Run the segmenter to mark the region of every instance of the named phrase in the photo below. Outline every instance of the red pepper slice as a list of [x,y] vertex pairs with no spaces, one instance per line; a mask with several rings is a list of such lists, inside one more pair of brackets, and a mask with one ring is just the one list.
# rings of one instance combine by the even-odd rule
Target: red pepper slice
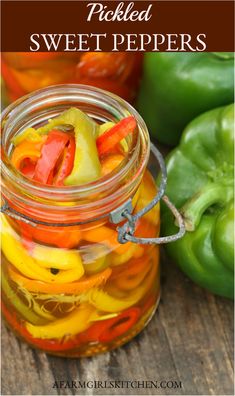
[[35,168],[35,171],[33,179],[42,183],[47,184],[52,184],[54,175],[54,171],[57,163],[64,151],[70,137],[65,133],[58,130],[52,130],[48,135],[47,139],[43,147],[41,152],[41,156],[39,159]]
[[[65,178],[70,174],[73,168],[75,154],[76,146],[74,137],[70,136],[68,138],[68,142],[62,154],[62,159],[58,168],[58,170],[56,170],[57,165],[53,168],[52,168],[48,177],[47,184],[53,184],[59,186],[63,185],[64,183]],[[27,171],[27,176],[30,172],[30,169],[28,166]],[[32,173],[32,177],[33,175],[34,173]],[[54,175],[56,172],[56,176]],[[35,168],[34,171],[35,172]]]
[[54,184],[59,186],[63,184],[64,180],[72,171],[74,162],[75,152],[76,146],[74,137],[69,137],[69,141],[67,146],[65,148],[62,160],[58,171],[54,181]]
[[64,227],[66,228],[60,227],[53,227],[41,225],[36,228],[28,224],[18,221],[21,233],[23,245],[28,249],[31,250],[34,241],[62,248],[68,249],[73,248],[77,246],[81,239],[81,232],[78,226]]
[[58,130],[52,130],[48,135],[47,139],[42,148],[41,152],[41,156],[37,162],[34,175],[33,180],[46,184],[52,183],[54,170],[58,161],[63,153],[64,150],[69,140],[69,136],[65,133]]
[[33,178],[34,173],[35,171],[36,163],[29,158],[25,158],[23,164],[22,163],[21,173],[22,173],[29,178]]
[[98,137],[96,141],[98,152],[100,156],[106,153],[111,149],[124,138],[129,134],[134,132],[135,129],[137,125],[135,118],[132,116],[130,116],[125,118],[120,121],[114,126],[104,133]]
[[80,339],[83,339],[84,342],[98,341],[103,342],[110,342],[118,337],[119,337],[126,333],[138,320],[140,316],[141,310],[137,307],[132,307],[124,311],[114,318],[109,319],[96,323],[84,332],[80,334]]
[[136,307],[133,307],[121,313],[118,317],[113,319],[113,323],[110,323],[108,327],[101,333],[99,337],[99,341],[104,342],[108,342],[124,334],[136,323],[139,318],[140,314],[140,309]]

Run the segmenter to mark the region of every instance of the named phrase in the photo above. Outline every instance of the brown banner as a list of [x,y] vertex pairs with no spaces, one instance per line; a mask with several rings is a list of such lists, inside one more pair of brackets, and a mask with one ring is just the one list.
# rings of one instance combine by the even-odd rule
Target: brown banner
[[234,51],[234,45],[234,1],[132,1],[100,1],[96,2],[90,1],[10,1],[2,0],[2,51],[136,51]]

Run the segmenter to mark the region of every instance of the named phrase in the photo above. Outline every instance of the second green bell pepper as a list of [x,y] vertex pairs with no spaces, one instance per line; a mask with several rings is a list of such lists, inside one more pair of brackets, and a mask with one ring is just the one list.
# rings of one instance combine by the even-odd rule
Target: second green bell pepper
[[[234,191],[233,187],[234,171],[234,133],[233,129],[234,117],[234,105],[224,107],[215,109],[200,116],[190,123],[184,132],[180,144],[169,156],[167,160],[168,181],[166,193],[175,205],[181,212],[184,218],[187,232],[183,238],[167,245],[167,250],[180,267],[192,280],[214,293],[232,299],[234,291],[234,276],[233,272],[234,256],[234,212],[233,207]],[[175,233],[177,229],[171,214],[163,204],[162,209],[162,235],[169,235]]]
[[172,53],[146,53],[144,59],[144,68],[143,79],[137,104],[138,108],[149,128],[150,133],[160,142],[170,145],[176,145],[183,130],[190,121],[200,114],[211,109],[229,104],[233,101],[234,91],[234,54],[226,52],[214,53],[202,52],[204,53]]

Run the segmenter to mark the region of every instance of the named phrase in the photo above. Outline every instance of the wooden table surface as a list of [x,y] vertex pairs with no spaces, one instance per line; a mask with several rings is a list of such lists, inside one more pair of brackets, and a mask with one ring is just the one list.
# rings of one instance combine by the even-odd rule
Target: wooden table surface
[[[151,395],[233,395],[233,303],[227,299],[216,297],[196,286],[181,273],[163,254],[162,259],[162,298],[157,312],[145,330],[132,341],[117,350],[93,358],[67,359],[50,356],[32,349],[18,339],[2,324],[2,395],[109,395],[130,395],[134,394]],[[111,389],[73,389],[69,388],[63,389],[52,388],[56,381],[69,381],[70,386],[72,381],[103,381],[107,380],[128,381],[160,381],[170,381],[167,386],[174,386],[174,381],[181,382],[181,388],[165,389],[165,382],[162,383],[164,388],[150,388],[152,382],[145,382],[149,388]]]

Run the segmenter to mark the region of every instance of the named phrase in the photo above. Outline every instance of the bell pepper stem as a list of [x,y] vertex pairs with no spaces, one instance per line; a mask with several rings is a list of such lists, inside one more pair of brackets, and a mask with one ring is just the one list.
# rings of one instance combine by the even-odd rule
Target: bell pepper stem
[[187,231],[194,231],[200,222],[202,216],[205,211],[213,205],[218,204],[223,205],[225,195],[227,194],[226,187],[221,185],[207,185],[197,193],[182,207],[180,211],[184,219],[185,225]]

